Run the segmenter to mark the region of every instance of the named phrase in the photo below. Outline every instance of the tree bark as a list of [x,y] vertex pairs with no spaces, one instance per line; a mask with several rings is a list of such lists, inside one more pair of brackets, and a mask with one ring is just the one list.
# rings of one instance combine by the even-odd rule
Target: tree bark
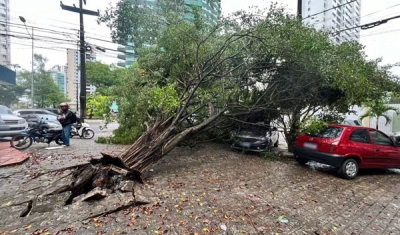
[[295,144],[296,139],[299,127],[300,118],[300,111],[295,110],[295,111],[292,112],[292,116],[291,120],[290,127],[288,134],[286,137],[286,139],[288,147],[288,152],[293,153],[293,148]]
[[147,131],[131,145],[131,147],[121,154],[119,157],[127,168],[133,171],[141,173],[149,169],[152,165],[156,163],[177,146],[181,142],[189,136],[201,130],[216,121],[223,113],[226,109],[223,109],[200,124],[186,129],[180,129],[179,124],[175,124],[174,117],[172,117],[161,123],[160,120],[151,126],[148,126]]

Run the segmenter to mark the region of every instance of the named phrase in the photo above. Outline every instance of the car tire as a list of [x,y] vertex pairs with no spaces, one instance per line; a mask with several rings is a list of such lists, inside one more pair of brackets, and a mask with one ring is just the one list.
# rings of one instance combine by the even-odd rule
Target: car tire
[[304,165],[309,162],[309,160],[304,158],[298,157],[300,156],[295,156],[295,160],[301,165]]
[[338,174],[341,178],[348,179],[353,179],[357,176],[359,168],[359,166],[358,162],[354,159],[348,159],[344,161],[338,170]]

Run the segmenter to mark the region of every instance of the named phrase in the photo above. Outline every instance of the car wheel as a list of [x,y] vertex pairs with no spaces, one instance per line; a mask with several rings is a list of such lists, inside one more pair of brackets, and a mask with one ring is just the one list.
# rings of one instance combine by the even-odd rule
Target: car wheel
[[309,160],[308,160],[304,158],[298,157],[300,156],[295,156],[296,161],[301,165],[306,165],[304,164],[308,163]]
[[348,159],[343,162],[338,171],[339,176],[345,179],[353,179],[357,176],[359,167],[358,162],[354,159]]

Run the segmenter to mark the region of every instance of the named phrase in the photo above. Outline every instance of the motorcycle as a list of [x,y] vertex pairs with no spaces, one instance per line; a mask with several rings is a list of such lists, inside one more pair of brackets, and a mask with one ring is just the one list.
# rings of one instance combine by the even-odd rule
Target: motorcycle
[[75,136],[79,136],[81,138],[87,139],[91,139],[93,138],[95,134],[93,130],[88,126],[90,125],[86,123],[82,123],[80,124],[73,124],[71,128],[70,138],[71,136],[71,138]]
[[61,125],[50,122],[44,121],[42,118],[38,123],[34,123],[28,126],[28,129],[21,132],[21,133],[14,136],[12,138],[10,141],[11,146],[19,150],[28,149],[34,142],[39,143],[47,143],[49,147],[51,142],[54,141],[59,145],[63,145],[62,138],[62,129]]

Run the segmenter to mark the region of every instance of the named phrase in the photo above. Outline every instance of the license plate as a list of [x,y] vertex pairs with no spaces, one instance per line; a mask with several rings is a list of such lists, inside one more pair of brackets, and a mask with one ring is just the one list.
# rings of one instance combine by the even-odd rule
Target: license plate
[[243,147],[250,147],[250,143],[246,142],[243,142],[239,144]]
[[313,143],[310,143],[306,142],[305,144],[304,142],[304,147],[307,148],[315,150],[317,149],[317,144]]

